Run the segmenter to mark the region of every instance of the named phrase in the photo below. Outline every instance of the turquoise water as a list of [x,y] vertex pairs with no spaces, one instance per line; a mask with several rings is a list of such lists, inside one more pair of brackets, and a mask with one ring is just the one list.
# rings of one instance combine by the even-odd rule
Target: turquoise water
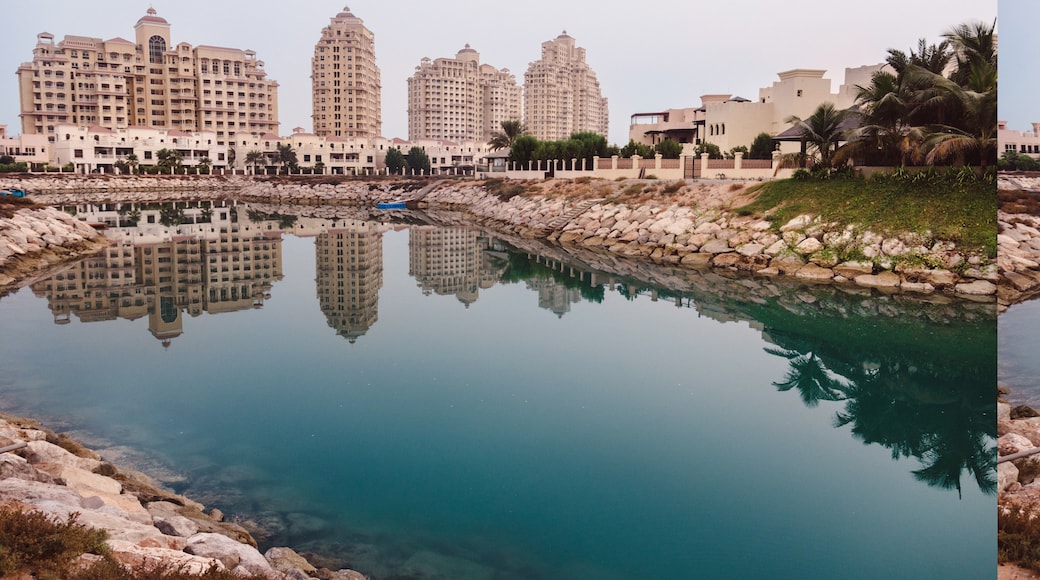
[[[257,218],[242,239],[145,236],[154,254],[139,246],[100,263],[77,266],[0,301],[0,399],[7,410],[44,418],[251,527],[265,545],[290,545],[381,578],[982,578],[995,576],[996,534],[993,461],[996,319],[992,305],[917,302],[903,298],[723,277],[617,262],[590,255],[563,261],[553,248],[517,247],[471,230],[281,217],[284,235]],[[88,279],[91,298],[56,289],[74,273]],[[172,276],[148,272],[150,256],[173,266]]]

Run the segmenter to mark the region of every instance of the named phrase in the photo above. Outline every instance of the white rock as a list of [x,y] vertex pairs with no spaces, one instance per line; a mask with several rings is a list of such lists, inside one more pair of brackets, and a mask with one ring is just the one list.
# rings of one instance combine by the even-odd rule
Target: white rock
[[253,574],[265,574],[273,571],[271,565],[257,549],[238,542],[221,534],[211,533],[199,533],[189,537],[184,552],[199,556],[210,557],[218,559],[231,569],[241,568]]

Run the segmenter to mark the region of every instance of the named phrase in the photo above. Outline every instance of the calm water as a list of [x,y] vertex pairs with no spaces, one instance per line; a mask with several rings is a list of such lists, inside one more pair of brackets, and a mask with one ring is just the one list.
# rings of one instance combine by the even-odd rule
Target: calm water
[[1027,404],[1040,409],[1040,360],[1036,358],[1037,346],[1037,325],[1040,321],[1040,301],[1034,300],[1013,306],[999,318],[999,364],[998,381],[1011,389],[1009,400],[1016,404]]
[[333,209],[298,218],[273,209],[204,205],[183,210],[148,205],[119,213],[83,206],[92,219],[139,226],[107,230],[122,245],[0,301],[0,402],[5,409],[43,418],[102,448],[105,456],[147,470],[175,489],[232,514],[269,545],[291,545],[381,578],[982,578],[995,576],[994,418],[992,400],[997,324],[992,304],[924,304],[901,298],[655,268],[590,256],[564,257],[551,248],[517,247],[472,229],[429,227],[424,216],[408,214],[409,226],[388,225]]

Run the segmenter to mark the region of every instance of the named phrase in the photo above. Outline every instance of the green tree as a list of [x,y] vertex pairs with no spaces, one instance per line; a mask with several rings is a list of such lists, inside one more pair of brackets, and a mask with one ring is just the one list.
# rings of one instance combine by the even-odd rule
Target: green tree
[[719,147],[713,143],[707,142],[703,142],[696,147],[695,154],[698,158],[705,153],[708,153],[710,159],[722,159],[723,155]]
[[514,142],[510,152],[509,161],[519,164],[525,168],[529,162],[536,159],[535,154],[539,147],[540,141],[534,137],[529,135],[520,135]]
[[738,146],[732,147],[729,151],[724,154],[727,159],[735,159],[738,152],[743,153],[746,159],[748,152],[748,146],[740,145]]
[[818,156],[818,164],[825,168],[833,167],[832,158],[839,144],[844,139],[846,128],[842,125],[853,113],[848,110],[839,110],[832,103],[826,102],[819,105],[812,114],[804,120],[796,116],[789,116],[785,121],[800,129],[803,143],[807,144],[814,155]]
[[138,172],[139,163],[139,159],[137,155],[133,153],[126,156],[125,161],[129,169],[129,173],[134,174]]
[[252,166],[254,170],[253,173],[256,174],[259,166],[265,162],[265,156],[260,150],[251,150],[246,155],[245,162],[248,166]]
[[627,158],[637,155],[643,158],[652,157],[653,155],[653,149],[648,145],[630,140],[628,144],[621,148],[620,153],[620,157]]
[[297,155],[291,144],[286,143],[277,145],[277,161],[284,168],[286,175],[298,169],[298,164]]
[[2,155],[0,158],[0,165],[11,165],[15,163],[15,157],[8,155]]
[[772,137],[768,133],[762,132],[757,135],[751,145],[747,157],[750,159],[771,159],[774,148]]
[[666,138],[655,146],[655,151],[661,154],[664,159],[679,159],[683,149],[683,145],[670,138]]
[[385,165],[391,174],[401,174],[406,164],[405,158],[398,147],[389,147],[385,157]]
[[413,146],[409,151],[407,155],[407,163],[410,170],[417,174],[429,174],[431,171],[431,163],[429,158],[424,149],[418,146]]
[[171,174],[181,167],[183,159],[182,155],[179,151],[165,148],[156,151],[157,165],[162,169],[168,169]]
[[489,144],[491,150],[497,150],[511,148],[518,137],[528,134],[526,128],[520,120],[506,120],[501,122],[501,131],[497,131],[493,133]]
[[605,157],[609,156],[609,148],[606,138],[602,135],[592,132],[577,132],[570,135],[570,140],[579,143],[580,150],[576,156],[579,160],[584,159],[587,163],[591,164],[593,157]]
[[203,174],[207,174],[211,173],[212,161],[209,157],[202,157],[198,162],[197,167],[199,172]]

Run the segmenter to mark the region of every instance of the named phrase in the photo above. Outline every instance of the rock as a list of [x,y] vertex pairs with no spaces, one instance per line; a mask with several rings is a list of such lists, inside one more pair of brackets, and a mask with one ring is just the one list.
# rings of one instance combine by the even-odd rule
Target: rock
[[152,547],[142,547],[127,541],[119,540],[108,540],[108,544],[112,555],[117,561],[129,566],[147,566],[152,567],[162,565],[193,575],[201,575],[214,567],[219,571],[227,569],[223,563],[215,558],[191,555],[182,551],[176,550]]
[[1013,483],[1017,483],[1019,474],[1018,468],[1010,462],[1006,462],[997,465],[998,492],[1006,490]]
[[10,478],[53,484],[53,478],[45,472],[41,472],[31,465],[23,458],[11,453],[0,454],[0,480]]
[[905,292],[911,292],[925,294],[932,294],[935,290],[934,286],[926,282],[912,282],[902,281],[899,288]]
[[996,293],[997,287],[991,282],[984,280],[976,280],[969,283],[957,284],[954,291],[960,294],[978,296],[990,296]]
[[998,438],[997,443],[998,456],[1003,456],[1010,455],[1034,448],[1034,444],[1026,437],[1017,433],[1009,433]]
[[0,480],[0,495],[5,499],[30,504],[38,504],[44,501],[50,501],[76,508],[82,508],[82,497],[73,490],[65,486],[42,482],[11,478]]
[[884,240],[881,245],[881,251],[888,256],[899,256],[905,254],[908,250],[906,245],[899,238],[891,238]]
[[764,253],[770,256],[775,256],[786,249],[788,248],[787,243],[781,239],[776,241],[767,247],[764,251]]
[[1040,413],[1031,407],[1026,405],[1020,405],[1010,409],[1008,415],[1010,419],[1020,419],[1036,417],[1040,417]]
[[718,239],[709,241],[700,247],[700,252],[703,253],[716,254],[728,252],[732,252],[733,250],[725,240],[716,240]]
[[728,253],[723,253],[715,255],[711,262],[713,266],[720,268],[736,268],[744,258],[740,254],[732,252]]
[[153,522],[156,528],[160,530],[165,535],[182,537],[186,538],[194,535],[199,532],[199,527],[191,520],[185,517],[177,515],[172,515],[174,516],[154,518]]
[[820,241],[813,237],[807,237],[795,246],[798,252],[804,254],[811,254],[818,251],[823,248],[823,244]]
[[770,262],[769,267],[776,268],[781,274],[792,275],[803,267],[805,263],[800,257],[792,255],[774,257]]
[[869,262],[851,261],[847,261],[839,264],[833,268],[835,274],[840,275],[846,278],[853,279],[858,275],[873,274],[873,263]]
[[71,465],[87,471],[92,471],[100,466],[100,460],[76,456],[63,448],[46,441],[38,440],[28,442],[25,454],[30,464],[45,463],[57,463]]
[[696,252],[688,254],[682,258],[680,262],[683,266],[700,267],[708,266],[713,256],[712,254]]
[[957,275],[948,270],[930,270],[923,273],[921,277],[921,281],[925,281],[930,283],[937,287],[945,287],[953,285],[957,280]]
[[780,232],[785,232],[804,229],[811,224],[813,220],[813,216],[806,214],[795,217],[784,225],[780,227]]
[[292,549],[284,547],[274,547],[265,552],[264,556],[273,568],[278,571],[285,573],[292,569],[297,569],[309,574],[317,571],[315,567]]
[[1004,274],[1005,279],[1019,292],[1025,292],[1033,289],[1040,285],[1040,281],[1028,276],[1023,275],[1012,271],[1006,271]]
[[797,270],[794,274],[796,278],[812,281],[828,281],[832,279],[834,274],[832,270],[811,263],[805,265]]
[[875,275],[860,275],[853,278],[854,282],[861,286],[873,288],[899,288],[901,281],[899,275],[889,271],[885,271]]
[[229,569],[235,570],[240,568],[252,574],[266,574],[273,570],[270,563],[255,548],[238,542],[221,534],[211,533],[198,533],[188,539],[184,551],[189,554],[218,559]]

